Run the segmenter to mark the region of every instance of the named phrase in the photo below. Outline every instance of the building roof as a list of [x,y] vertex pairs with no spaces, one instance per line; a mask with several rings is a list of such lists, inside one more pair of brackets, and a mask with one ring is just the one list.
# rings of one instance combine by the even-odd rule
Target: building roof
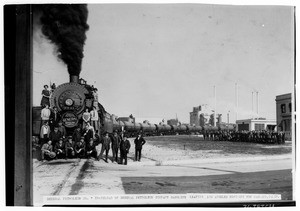
[[258,119],[256,118],[254,119],[248,119],[236,120],[236,123],[249,122],[249,123],[252,122],[261,122],[259,123],[264,122],[268,122],[276,124],[276,120],[275,119],[271,119],[259,118]]
[[288,94],[284,94],[276,96],[276,100],[275,98],[276,101],[280,100],[291,99],[292,95],[291,93],[286,93]]

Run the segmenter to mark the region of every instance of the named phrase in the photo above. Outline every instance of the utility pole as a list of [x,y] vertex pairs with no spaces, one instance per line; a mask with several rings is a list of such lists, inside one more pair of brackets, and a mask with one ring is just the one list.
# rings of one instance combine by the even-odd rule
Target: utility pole
[[254,103],[253,99],[254,101],[253,96],[254,92],[252,91],[252,115],[251,115],[253,120],[254,116],[254,104],[253,103]]
[[238,120],[238,85],[239,84],[235,83],[235,88],[236,102],[236,120]]
[[256,94],[257,100],[256,98],[257,103],[256,101],[257,105],[257,116],[259,119],[259,92],[258,91],[256,92],[257,96]]
[[228,111],[227,116],[227,122],[229,125],[229,115],[230,111]]
[[216,127],[216,113],[217,115],[216,110],[216,86],[214,86],[214,127]]

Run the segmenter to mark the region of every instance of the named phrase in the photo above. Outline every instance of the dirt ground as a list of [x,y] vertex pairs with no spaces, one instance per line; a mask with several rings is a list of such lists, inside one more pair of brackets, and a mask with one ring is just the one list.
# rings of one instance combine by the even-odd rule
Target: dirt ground
[[[291,142],[287,142],[283,145],[272,145],[251,143],[239,142],[212,141],[204,140],[203,137],[183,135],[178,136],[169,136],[149,137],[145,137],[146,143],[143,147],[142,155],[146,158],[153,160],[160,161],[186,160],[195,159],[215,159],[235,157],[241,157],[241,158],[257,156],[271,156],[276,155],[291,154],[292,150]],[[129,154],[130,157],[134,158],[134,140],[130,138],[131,145],[132,147]]]

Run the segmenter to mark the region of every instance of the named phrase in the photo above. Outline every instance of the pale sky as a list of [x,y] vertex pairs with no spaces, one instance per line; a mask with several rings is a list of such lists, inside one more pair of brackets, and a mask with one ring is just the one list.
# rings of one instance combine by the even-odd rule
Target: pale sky
[[[166,119],[175,118],[176,113],[181,122],[189,123],[189,113],[195,105],[208,104],[214,107],[213,92],[213,86],[217,87],[217,112],[223,114],[223,121],[227,121],[226,114],[230,109],[230,122],[235,122],[235,82],[239,85],[239,98],[238,119],[252,118],[251,91],[259,91],[259,116],[271,119],[276,119],[276,95],[291,93],[293,88],[294,54],[294,35],[293,8],[288,6],[231,6],[196,4],[98,4],[87,5],[89,10],[88,23],[90,27],[87,36],[81,74],[80,76],[99,89],[99,101],[109,113],[119,116],[128,116],[132,114],[137,117],[161,117]],[[46,40],[35,33],[33,41],[34,46],[33,59],[33,105],[39,105],[44,84],[49,84],[50,80],[58,85],[69,81],[69,76],[65,65],[57,59],[53,51],[53,46]]]

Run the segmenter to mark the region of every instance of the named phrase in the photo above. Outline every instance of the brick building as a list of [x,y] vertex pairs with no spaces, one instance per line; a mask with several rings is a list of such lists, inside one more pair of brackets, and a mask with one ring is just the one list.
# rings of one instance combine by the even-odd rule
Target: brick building
[[283,131],[287,134],[286,135],[290,137],[290,135],[292,127],[292,94],[290,93],[286,94],[276,96],[276,111],[277,129],[279,131]]

